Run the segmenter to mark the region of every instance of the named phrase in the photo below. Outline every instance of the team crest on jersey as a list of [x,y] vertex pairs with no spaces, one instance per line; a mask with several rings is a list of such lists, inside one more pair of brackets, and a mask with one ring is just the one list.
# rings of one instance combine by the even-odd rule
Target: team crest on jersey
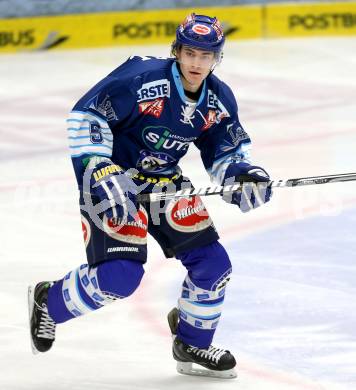
[[200,231],[206,229],[213,223],[200,197],[196,196],[190,198],[184,198],[177,200],[172,200],[168,206],[165,213],[167,221],[172,228],[178,231],[187,233]]
[[104,214],[103,223],[104,231],[111,237],[116,240],[132,244],[143,245],[147,243],[147,238],[148,216],[146,210],[140,205],[135,221],[127,222],[126,224],[122,224],[120,220],[115,220],[115,218],[108,218]]
[[157,98],[156,100],[139,103],[139,112],[144,114],[145,115],[150,115],[155,117],[156,118],[160,118],[161,115],[163,111],[164,105],[164,99],[162,98]]
[[90,225],[87,219],[82,215],[81,218],[82,229],[85,246],[86,247],[88,246],[91,236],[91,230]]
[[89,127],[90,139],[91,143],[95,144],[99,144],[103,143],[104,139],[103,140],[102,130],[99,123],[97,121],[94,121],[90,122],[90,129]]

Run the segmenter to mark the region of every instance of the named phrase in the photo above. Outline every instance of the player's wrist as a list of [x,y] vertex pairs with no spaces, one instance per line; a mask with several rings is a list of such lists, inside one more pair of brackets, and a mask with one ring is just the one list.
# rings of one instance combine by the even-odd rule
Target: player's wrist
[[108,165],[112,165],[115,163],[108,157],[100,156],[96,155],[90,156],[92,157],[87,158],[86,165],[89,169],[94,169],[100,165],[103,166]]
[[272,196],[272,189],[270,183],[270,177],[264,168],[242,161],[241,162],[233,163],[229,165],[226,171],[224,181],[224,185],[232,185],[237,183],[241,183],[241,187],[239,191],[224,193],[222,196],[225,202],[238,205],[242,212],[247,212],[260,206],[265,203],[269,202]]

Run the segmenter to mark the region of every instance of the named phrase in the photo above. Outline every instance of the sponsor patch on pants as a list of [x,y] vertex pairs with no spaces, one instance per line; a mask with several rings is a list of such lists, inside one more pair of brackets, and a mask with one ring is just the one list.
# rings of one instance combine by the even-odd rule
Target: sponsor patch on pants
[[199,196],[195,196],[190,198],[185,198],[177,200],[172,200],[168,206],[166,212],[166,218],[170,226],[174,229],[181,232],[195,232],[203,230],[210,226],[213,223],[200,197]]

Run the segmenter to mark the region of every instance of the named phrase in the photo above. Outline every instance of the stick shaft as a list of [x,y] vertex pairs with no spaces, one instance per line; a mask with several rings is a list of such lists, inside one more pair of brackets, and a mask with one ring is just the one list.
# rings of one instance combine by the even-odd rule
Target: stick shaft
[[[142,194],[138,195],[138,201],[158,201],[170,199],[175,199],[193,196],[197,195],[202,196],[206,196],[222,194],[224,192],[235,192],[241,190],[241,183],[237,183],[233,185],[208,187],[195,189],[190,188],[181,190],[174,193],[166,192],[146,194]],[[298,178],[283,180],[271,181],[270,183],[273,188],[290,187],[312,185],[341,182],[352,181],[356,181],[356,173],[348,173],[342,174]]]

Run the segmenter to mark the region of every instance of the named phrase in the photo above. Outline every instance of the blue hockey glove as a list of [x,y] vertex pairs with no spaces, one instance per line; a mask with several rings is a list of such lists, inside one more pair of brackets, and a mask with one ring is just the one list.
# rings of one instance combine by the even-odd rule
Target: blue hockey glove
[[222,196],[226,202],[238,205],[242,212],[247,212],[260,206],[270,200],[272,195],[272,190],[268,173],[261,167],[242,162],[237,163],[232,163],[227,169],[225,175],[224,185],[229,185],[231,184],[242,183],[242,191],[224,193]]
[[91,193],[99,198],[102,203],[102,208],[108,218],[114,218],[121,221],[134,220],[137,214],[138,206],[136,198],[137,193],[138,193],[136,184],[134,182],[128,175],[109,159],[104,160],[95,165],[92,172],[90,181]]

